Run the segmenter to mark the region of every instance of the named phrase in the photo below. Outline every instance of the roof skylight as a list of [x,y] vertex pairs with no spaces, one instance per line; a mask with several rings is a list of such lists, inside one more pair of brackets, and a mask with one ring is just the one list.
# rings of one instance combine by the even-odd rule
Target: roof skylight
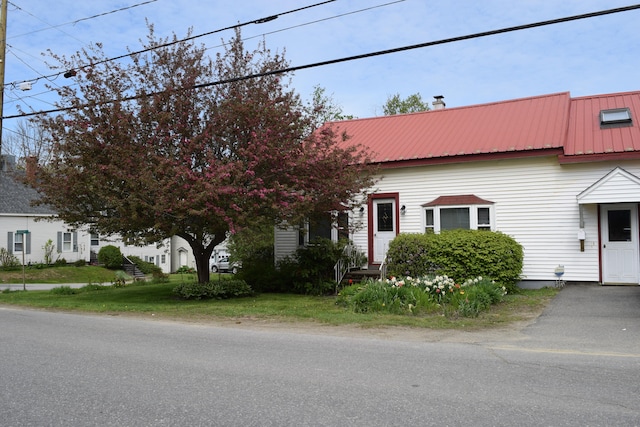
[[600,110],[600,125],[616,124],[627,123],[631,123],[632,119],[630,109],[628,108],[617,108],[619,109]]

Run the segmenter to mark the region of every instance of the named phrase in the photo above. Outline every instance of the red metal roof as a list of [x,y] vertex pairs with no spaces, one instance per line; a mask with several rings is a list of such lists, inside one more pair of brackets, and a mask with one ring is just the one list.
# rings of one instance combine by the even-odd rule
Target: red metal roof
[[[567,92],[464,107],[435,110],[418,113],[351,120],[333,123],[340,132],[344,131],[351,137],[343,144],[362,144],[373,152],[373,162],[389,167],[444,161],[454,162],[505,157],[557,154],[561,162],[584,162],[615,158],[640,158],[640,91],[574,98]],[[600,110],[626,107],[630,109],[633,122],[631,127],[600,128]]]
[[451,196],[440,196],[430,202],[421,205],[422,207],[441,206],[468,205],[484,205],[493,204],[494,202],[483,199],[474,195],[455,195]]
[[[640,156],[640,92],[628,92],[622,93],[582,97],[572,99],[570,118],[568,126],[567,142],[564,147],[564,157],[560,160],[566,162],[577,161],[589,161],[612,157],[628,158]],[[601,128],[600,123],[600,111],[619,108],[629,108],[631,113],[632,125],[619,127]]]
[[485,154],[528,152],[538,150],[561,148],[565,140],[570,101],[569,92],[458,108],[450,108],[410,114],[359,119],[334,123],[340,132],[344,131],[352,137],[345,144],[361,144],[372,149],[374,162],[384,163],[413,160],[421,160]]

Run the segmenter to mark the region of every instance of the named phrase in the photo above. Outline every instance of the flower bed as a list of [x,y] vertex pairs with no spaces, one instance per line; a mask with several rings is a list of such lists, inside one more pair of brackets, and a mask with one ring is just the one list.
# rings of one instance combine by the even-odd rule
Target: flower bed
[[461,283],[456,283],[453,279],[443,275],[437,276],[405,277],[374,280],[370,279],[364,282],[346,287],[340,292],[337,303],[350,308],[355,312],[387,312],[397,314],[425,314],[441,311],[448,315],[458,315],[466,317],[476,317],[481,312],[487,309],[493,304],[500,302],[506,293],[506,288],[497,284],[492,280],[481,277],[474,278]]

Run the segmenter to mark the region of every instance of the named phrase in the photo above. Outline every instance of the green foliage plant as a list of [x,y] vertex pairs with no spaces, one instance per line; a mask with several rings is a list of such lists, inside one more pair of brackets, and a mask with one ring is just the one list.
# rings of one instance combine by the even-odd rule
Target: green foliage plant
[[137,266],[140,271],[146,275],[152,275],[158,273],[162,273],[162,269],[154,264],[150,262],[144,260],[137,256],[130,255],[128,258],[131,261]]
[[278,265],[280,278],[285,283],[283,287],[289,292],[311,295],[325,295],[335,291],[334,274],[334,266],[343,255],[343,250],[348,241],[333,242],[325,238],[317,238],[304,247],[298,248],[293,256],[281,260]]
[[76,294],[80,292],[79,289],[69,287],[71,286],[63,286],[57,287],[50,289],[50,293],[57,295],[72,295]]
[[433,234],[401,233],[394,238],[390,243],[387,253],[387,271],[390,276],[410,276],[417,277],[433,273],[436,269],[431,256],[431,250],[434,244]]
[[98,261],[102,264],[107,268],[111,269],[115,269],[122,268],[123,260],[122,254],[119,248],[113,245],[108,245],[101,248],[98,253]]
[[389,275],[418,277],[429,274],[443,275],[457,278],[462,281],[477,277],[490,277],[513,293],[517,291],[516,283],[520,279],[523,263],[523,247],[511,237],[503,233],[480,230],[448,230],[438,234],[400,234],[390,243],[387,255],[387,270]]
[[413,94],[403,99],[401,98],[399,93],[394,94],[396,95],[389,96],[383,107],[383,112],[385,116],[391,115],[413,113],[430,110],[428,103],[422,100],[422,97],[420,93]]
[[173,289],[173,293],[182,299],[189,300],[212,299],[225,299],[245,297],[253,295],[254,293],[250,286],[244,280],[232,279],[227,280],[211,281],[205,284],[190,282],[181,283]]
[[175,273],[178,274],[195,274],[196,272],[194,268],[184,265],[177,269]]
[[53,239],[49,239],[42,248],[44,252],[44,263],[47,265],[51,265],[53,260],[53,255],[55,248],[55,246],[52,240]]
[[434,264],[438,266],[438,274],[455,277],[462,281],[478,277],[489,277],[504,286],[512,293],[518,290],[516,284],[520,278],[523,266],[523,250],[521,245],[511,237],[503,233],[478,230],[460,230],[445,231],[437,235],[430,235],[435,240],[429,252]]
[[478,277],[458,283],[448,276],[433,276],[392,278],[374,280],[370,279],[360,284],[348,286],[340,292],[336,303],[349,308],[357,313],[384,312],[394,314],[408,314],[415,315],[432,312],[439,310],[450,316],[477,317],[479,313],[488,309],[491,305],[499,303],[506,294],[506,288],[487,278]]
[[21,265],[21,264],[17,257],[10,253],[7,249],[0,247],[0,266],[4,269],[10,269],[15,268]]

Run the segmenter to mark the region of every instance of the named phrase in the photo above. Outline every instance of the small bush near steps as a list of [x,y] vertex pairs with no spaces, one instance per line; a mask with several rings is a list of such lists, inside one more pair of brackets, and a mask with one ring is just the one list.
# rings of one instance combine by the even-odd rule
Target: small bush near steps
[[479,277],[458,283],[446,276],[424,276],[416,278],[409,277],[380,280],[368,280],[362,283],[349,286],[341,291],[337,300],[337,304],[347,307],[358,313],[373,312],[385,312],[395,314],[407,314],[416,315],[442,312],[449,316],[476,317],[492,305],[501,301],[506,293],[506,288],[497,284],[493,281],[485,278]]
[[230,279],[224,280],[213,281],[203,284],[193,282],[187,283],[182,283],[173,289],[174,294],[183,299],[191,300],[208,299],[224,299],[244,297],[253,295],[253,291],[249,285],[243,280]]

